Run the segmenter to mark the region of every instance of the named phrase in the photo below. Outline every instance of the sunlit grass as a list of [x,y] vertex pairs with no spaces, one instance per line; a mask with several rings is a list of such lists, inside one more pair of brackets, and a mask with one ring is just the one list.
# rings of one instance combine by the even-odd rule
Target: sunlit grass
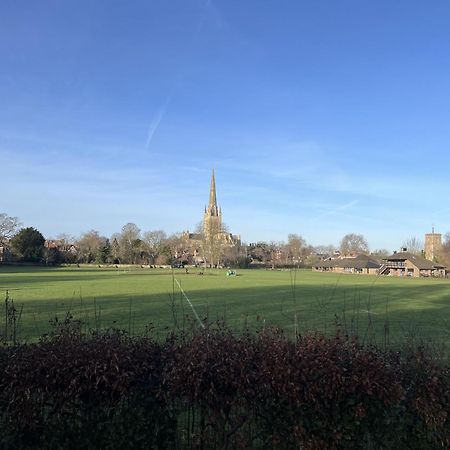
[[[238,329],[248,326],[253,328],[274,325],[285,328],[287,333],[317,330],[332,333],[337,322],[346,330],[376,339],[385,339],[387,328],[389,341],[398,341],[411,334],[443,343],[450,343],[450,281],[439,279],[402,279],[386,277],[316,273],[306,270],[295,271],[240,270],[237,277],[226,278],[224,270],[206,271],[204,275],[198,275],[199,270],[191,269],[189,275],[182,269],[176,269],[172,272],[192,302],[199,315],[210,320],[225,319],[231,327]],[[67,311],[84,321],[86,327],[120,327],[135,333],[141,333],[150,323],[159,334],[175,327],[187,327],[193,316],[189,306],[182,297],[169,269],[113,268],[83,267],[48,268],[0,266],[0,291],[3,297],[7,289],[17,308],[23,306],[19,329],[22,338],[35,338],[51,329],[48,322],[56,315],[63,317]]]

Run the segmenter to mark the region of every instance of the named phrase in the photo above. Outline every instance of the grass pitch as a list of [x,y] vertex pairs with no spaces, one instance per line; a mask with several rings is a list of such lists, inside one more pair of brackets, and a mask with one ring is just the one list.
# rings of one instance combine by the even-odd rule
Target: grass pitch
[[[56,315],[62,320],[68,311],[77,319],[82,319],[85,329],[115,326],[136,334],[143,333],[148,326],[161,335],[174,328],[188,328],[195,320],[194,314],[174,279],[178,280],[199,316],[212,321],[224,319],[229,326],[237,330],[275,325],[284,328],[288,334],[316,330],[327,333],[334,332],[337,323],[348,332],[359,334],[360,338],[377,343],[397,343],[404,339],[426,339],[450,347],[450,280],[434,279],[404,279],[358,275],[345,275],[314,273],[308,270],[284,271],[256,270],[238,270],[236,277],[226,277],[226,270],[205,271],[205,275],[199,275],[197,269],[190,269],[189,275],[182,269],[150,269],[137,267],[119,268],[101,268],[90,266],[56,268],[0,266],[0,295],[4,298],[7,290],[21,316],[18,326],[20,339],[35,339],[51,329],[50,322]],[[0,311],[0,335],[4,329],[5,310]]]

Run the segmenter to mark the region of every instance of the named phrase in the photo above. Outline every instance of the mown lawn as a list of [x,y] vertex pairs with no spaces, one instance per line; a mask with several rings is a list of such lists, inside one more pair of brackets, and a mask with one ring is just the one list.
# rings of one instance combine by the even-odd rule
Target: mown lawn
[[[90,328],[115,326],[136,334],[141,333],[148,327],[153,327],[156,333],[162,334],[175,327],[189,327],[195,319],[188,303],[183,297],[175,281],[178,280],[201,318],[208,317],[209,321],[224,319],[228,325],[236,329],[251,328],[273,325],[281,326],[290,334],[312,330],[333,333],[337,322],[348,332],[358,332],[361,338],[381,343],[385,341],[398,342],[404,339],[430,339],[437,343],[450,344],[450,280],[430,279],[399,279],[384,277],[314,273],[308,270],[286,271],[252,270],[238,270],[238,276],[227,278],[224,271],[212,271],[200,276],[195,268],[187,275],[183,269],[170,269],[112,268],[100,268],[92,266],[53,268],[0,266],[0,294],[3,302],[7,290],[21,314],[18,333],[22,339],[34,339],[51,329],[49,322],[57,315],[61,320],[69,310],[74,317],[82,320],[86,329]],[[5,312],[3,307],[0,313],[0,335],[4,330]]]

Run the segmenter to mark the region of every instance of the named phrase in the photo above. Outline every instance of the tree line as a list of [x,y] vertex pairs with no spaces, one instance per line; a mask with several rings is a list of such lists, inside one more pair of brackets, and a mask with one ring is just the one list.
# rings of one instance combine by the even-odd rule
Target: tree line
[[[351,233],[344,236],[338,246],[330,245],[313,246],[307,243],[303,237],[296,233],[289,234],[286,241],[263,241],[247,244],[236,242],[231,245],[222,239],[226,226],[207,236],[202,236],[202,226],[198,227],[195,240],[191,240],[185,233],[168,234],[162,230],[142,231],[135,223],[128,223],[118,232],[109,237],[103,236],[96,230],[87,231],[77,238],[62,234],[53,239],[45,239],[41,232],[32,227],[23,227],[18,218],[0,212],[0,249],[9,252],[12,259],[17,261],[43,263],[54,265],[65,263],[128,264],[164,265],[208,264],[237,267],[248,267],[250,264],[273,267],[311,266],[320,259],[338,254],[349,256],[363,253],[368,254],[370,250],[367,241],[363,235]],[[439,259],[450,266],[450,233],[446,233]],[[406,242],[413,252],[420,253],[420,242],[415,238],[410,238]],[[381,259],[391,254],[386,250],[372,250],[371,254]]]

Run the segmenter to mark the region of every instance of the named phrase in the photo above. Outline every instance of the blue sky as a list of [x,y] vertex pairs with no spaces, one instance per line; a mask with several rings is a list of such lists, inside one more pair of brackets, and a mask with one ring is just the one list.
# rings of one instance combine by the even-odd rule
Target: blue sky
[[446,0],[429,2],[338,0],[333,1],[193,0],[136,1],[91,0],[34,2],[17,0],[0,2],[0,148],[2,188],[0,199],[0,211],[20,218],[25,225],[36,227],[49,237],[63,232],[76,235],[93,228],[108,236],[130,221],[144,230],[161,229],[172,232],[196,228],[207,200],[211,169],[215,167],[219,202],[227,225],[247,242],[286,239],[289,232],[301,234],[312,245],[336,243],[348,232],[364,234],[372,248],[396,249],[410,236],[422,237],[435,224],[437,231],[450,232],[449,174],[450,158],[450,3]]

